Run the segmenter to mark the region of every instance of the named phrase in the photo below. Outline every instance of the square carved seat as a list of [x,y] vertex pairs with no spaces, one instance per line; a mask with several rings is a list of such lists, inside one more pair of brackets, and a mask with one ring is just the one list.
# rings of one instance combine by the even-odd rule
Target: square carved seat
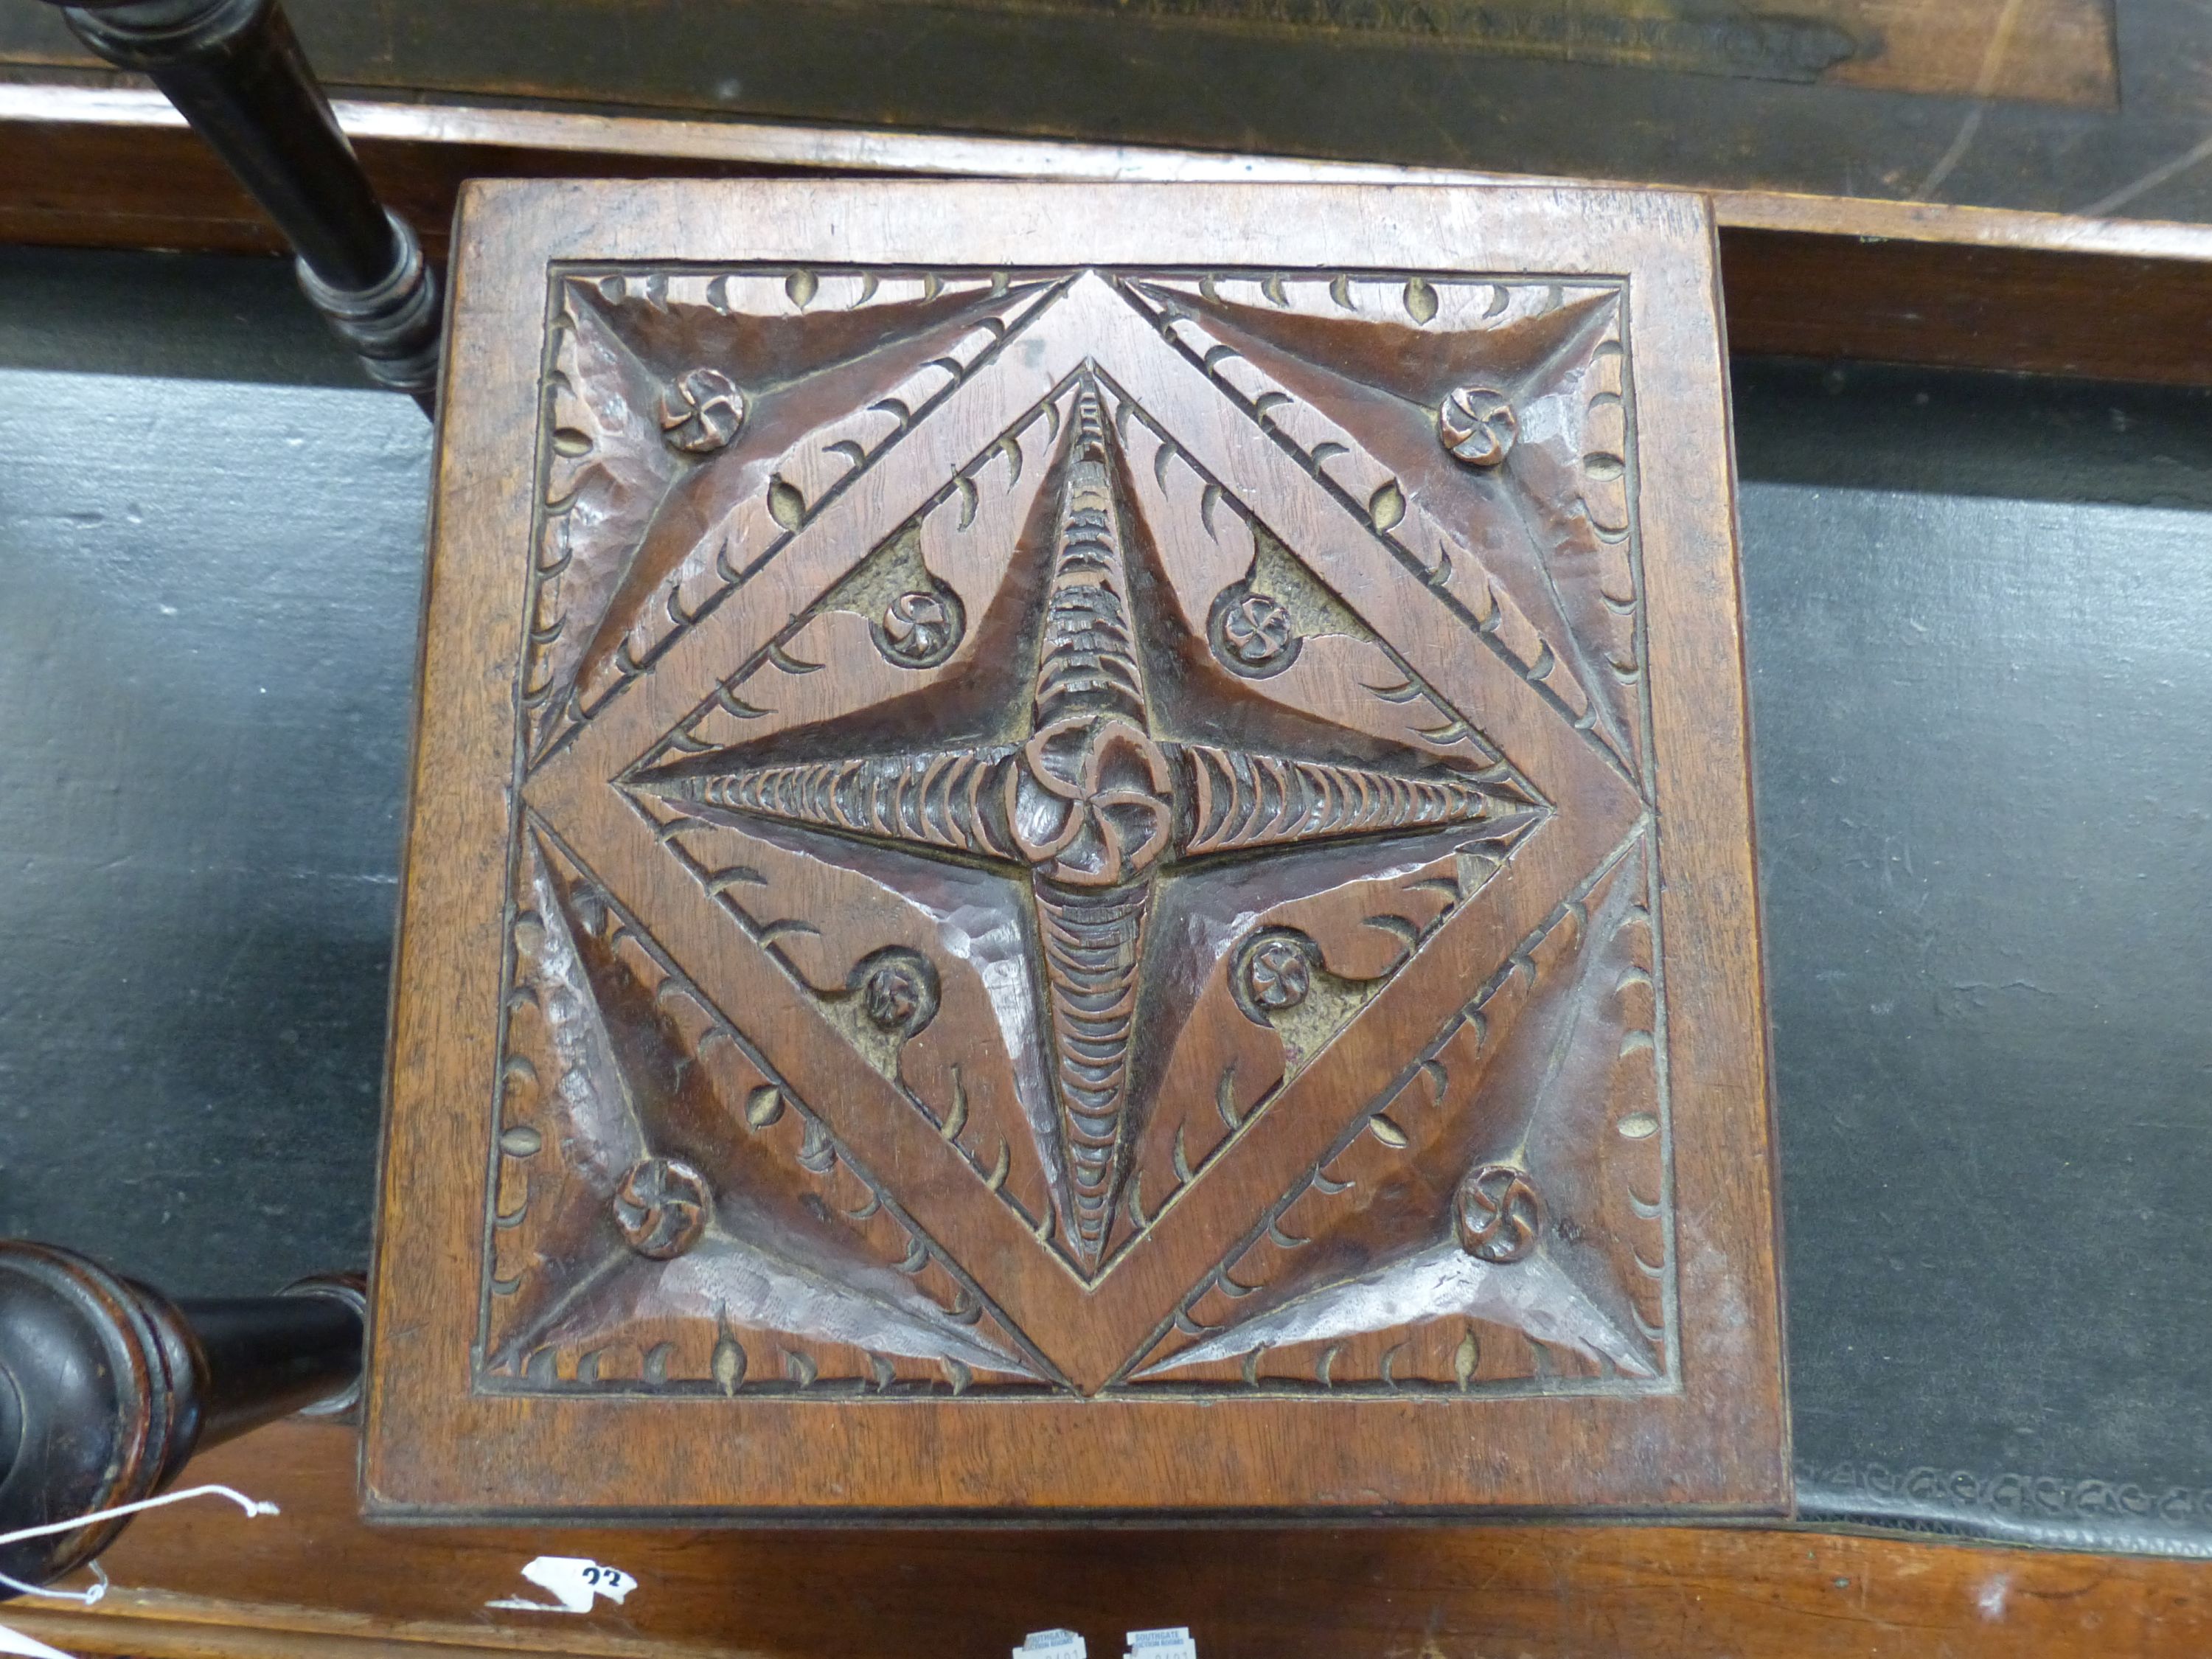
[[472,185],[457,246],[398,986],[366,1474],[384,1513],[1411,1513],[1507,1507],[1773,1510],[1786,1504],[1786,1443],[1725,393],[1709,219],[1696,198],[1589,191],[678,182]]

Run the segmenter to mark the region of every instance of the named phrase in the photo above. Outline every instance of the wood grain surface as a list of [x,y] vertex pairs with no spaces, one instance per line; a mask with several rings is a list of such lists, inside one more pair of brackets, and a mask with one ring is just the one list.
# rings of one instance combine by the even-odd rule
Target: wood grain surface
[[[1808,1659],[1926,1659],[1926,1656],[2191,1655],[2212,1642],[2212,1564],[1749,1528],[1505,1524],[1452,1527],[997,1531],[922,1529],[749,1530],[368,1527],[356,1516],[356,1437],[338,1427],[279,1424],[202,1458],[193,1478],[228,1481],[283,1506],[282,1516],[250,1522],[215,1505],[160,1511],[136,1521],[106,1559],[117,1589],[93,1613],[13,1602],[7,1622],[74,1652],[168,1659],[356,1659],[397,1655],[771,1656],[788,1659],[899,1653],[920,1659],[1003,1654],[1034,1629],[1076,1628],[1096,1655],[1117,1655],[1127,1630],[1186,1624],[1204,1659],[1289,1655],[1525,1656],[1529,1659],[1703,1659],[1740,1653]],[[640,1581],[621,1605],[600,1600],[588,1615],[495,1612],[485,1602],[518,1595],[548,1600],[519,1570],[543,1553],[587,1558],[621,1567]]]
[[[404,103],[338,97],[332,108],[342,129],[396,192],[416,170],[437,210],[420,229],[441,248],[460,180],[471,176],[635,176],[641,167],[672,176],[885,173],[1127,182],[1545,184],[1539,173],[1121,143],[816,125],[806,123],[592,112],[520,105]],[[1737,185],[1706,189],[1720,227],[2179,259],[2204,258],[2212,228],[2191,222]],[[57,82],[18,70],[0,76],[0,131],[27,143],[39,129],[87,143],[80,180],[49,168],[7,181],[57,216],[99,214],[102,191],[130,188],[97,148],[97,134],[122,131],[153,144],[165,133],[178,142],[158,151],[180,167],[186,134],[183,118],[160,93],[142,86]],[[173,218],[188,223],[200,179],[180,178]],[[1577,181],[1616,188],[1646,186],[1651,181],[1629,172]],[[238,220],[258,219],[240,188],[230,185]],[[127,212],[154,212],[151,193]],[[210,176],[224,177],[210,156]]]
[[667,184],[471,187],[458,258],[392,1060],[367,1483],[379,1510],[1401,1510],[1543,1505],[1771,1510],[1787,1497],[1728,449],[1708,218],[1694,198],[1559,191]]
[[[2171,384],[2212,385],[2212,229],[2196,225],[1754,190],[1724,190],[1711,197],[1722,234],[1723,296],[1733,351],[1978,368]],[[1504,182],[1509,175],[1121,146],[739,122],[340,100],[337,111],[380,189],[441,259],[462,182],[471,177],[775,176],[876,173],[1134,180]],[[0,239],[52,245],[276,252],[277,234],[157,93],[129,89],[0,81]]]

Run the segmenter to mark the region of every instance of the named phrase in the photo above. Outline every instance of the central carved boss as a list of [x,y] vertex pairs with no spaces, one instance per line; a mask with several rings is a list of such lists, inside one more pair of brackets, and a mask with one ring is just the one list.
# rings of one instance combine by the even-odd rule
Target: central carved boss
[[1006,811],[1018,847],[1039,874],[1072,886],[1108,886],[1141,874],[1157,862],[1168,843],[1174,817],[1171,774],[1165,753],[1141,728],[1121,718],[1069,715],[1036,732],[1021,749],[1021,767],[1006,769],[1005,787]]

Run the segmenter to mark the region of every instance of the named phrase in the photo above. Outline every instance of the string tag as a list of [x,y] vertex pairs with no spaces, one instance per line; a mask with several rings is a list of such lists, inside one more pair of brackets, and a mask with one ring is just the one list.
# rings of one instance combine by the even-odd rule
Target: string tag
[[[0,1548],[28,1539],[73,1532],[98,1522],[200,1498],[220,1497],[238,1504],[249,1518],[282,1513],[277,1504],[254,1499],[227,1486],[209,1484],[105,1509],[64,1520],[0,1534]],[[60,1589],[27,1584],[0,1573],[0,1585],[24,1595],[70,1601],[86,1607],[96,1606],[106,1594],[110,1580],[96,1561],[90,1567],[96,1582],[86,1590]],[[71,1659],[71,1656],[7,1626],[0,1626],[0,1655],[22,1656],[24,1659]]]

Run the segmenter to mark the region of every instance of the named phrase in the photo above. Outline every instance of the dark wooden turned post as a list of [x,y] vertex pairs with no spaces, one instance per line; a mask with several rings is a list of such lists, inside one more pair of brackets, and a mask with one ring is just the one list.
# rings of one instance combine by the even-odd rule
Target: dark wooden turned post
[[385,209],[339,127],[276,0],[94,0],[61,9],[77,37],[108,63],[149,76],[223,160],[283,231],[297,252],[301,285],[380,385],[410,392],[428,413],[433,408],[441,320],[435,280],[410,229]]
[[[357,1275],[309,1279],[273,1297],[176,1302],[74,1253],[48,1245],[0,1241],[0,1535],[151,1497],[173,1480],[196,1451],[301,1409],[343,1410],[359,1386],[365,1302]],[[0,1547],[0,1572],[27,1584],[46,1584],[91,1560],[112,1542],[125,1522],[118,1519]]]

